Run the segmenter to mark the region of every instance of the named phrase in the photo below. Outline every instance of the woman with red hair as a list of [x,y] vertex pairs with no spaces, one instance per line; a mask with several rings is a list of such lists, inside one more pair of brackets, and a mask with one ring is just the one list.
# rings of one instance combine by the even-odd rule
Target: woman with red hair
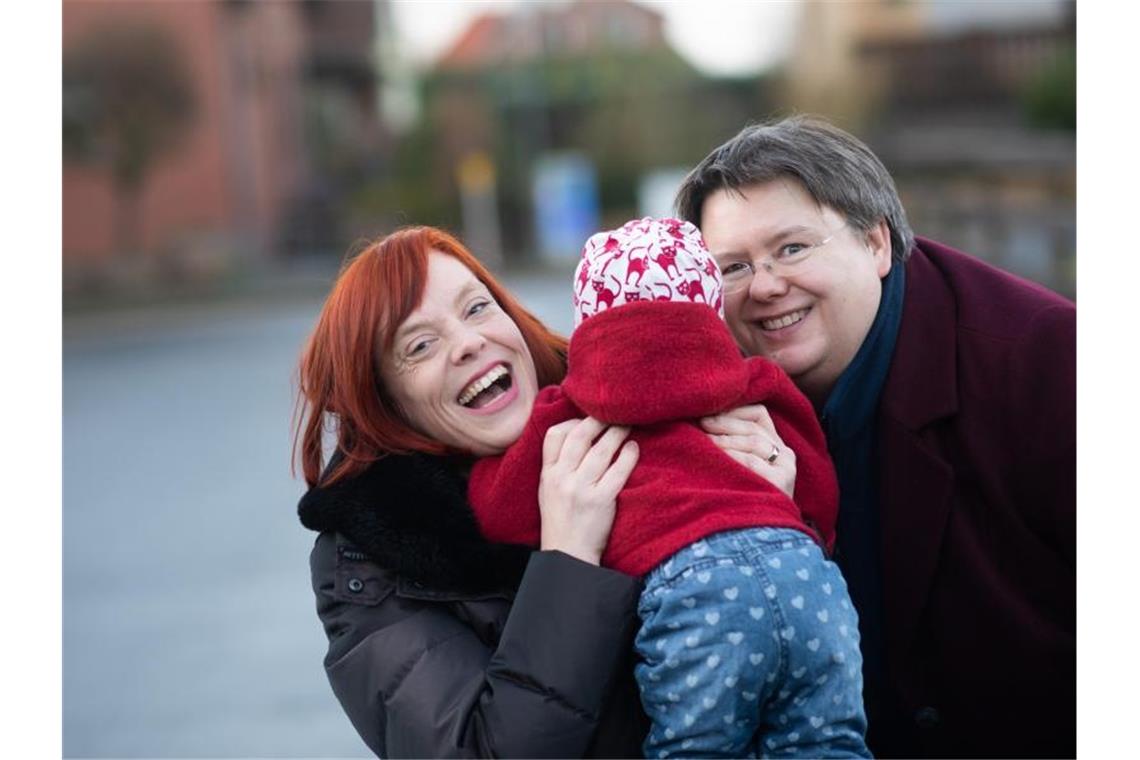
[[[562,380],[567,345],[518,304],[456,239],[431,227],[402,229],[369,246],[343,268],[301,359],[297,454],[310,489],[298,505],[302,524],[320,532],[311,555],[313,585],[329,645],[324,665],[334,692],[363,740],[377,755],[403,757],[486,756],[637,756],[648,727],[633,680],[633,635],[637,628],[638,579],[598,566],[614,518],[615,500],[638,458],[627,428],[608,428],[589,418],[562,423],[547,434],[540,490],[541,550],[484,540],[466,501],[466,477],[473,457],[501,452],[522,434],[539,388]],[[324,461],[325,434],[336,440],[332,458]]]

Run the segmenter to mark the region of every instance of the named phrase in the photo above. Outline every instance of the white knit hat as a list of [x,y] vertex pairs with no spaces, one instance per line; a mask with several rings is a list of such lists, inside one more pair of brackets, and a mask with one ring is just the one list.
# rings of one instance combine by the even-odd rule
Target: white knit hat
[[696,227],[690,223],[671,218],[659,220],[648,217],[628,222],[617,230],[596,233],[586,241],[576,272],[574,290],[575,326],[604,309],[635,301],[685,301],[708,304],[723,319],[723,286],[720,271]]

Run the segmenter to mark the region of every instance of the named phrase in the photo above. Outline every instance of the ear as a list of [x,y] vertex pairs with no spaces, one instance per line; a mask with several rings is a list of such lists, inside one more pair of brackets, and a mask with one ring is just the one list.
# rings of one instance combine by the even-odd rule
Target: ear
[[890,229],[886,219],[881,219],[878,223],[866,232],[865,236],[866,242],[875,262],[876,270],[880,279],[884,277],[889,273],[892,263],[892,251]]

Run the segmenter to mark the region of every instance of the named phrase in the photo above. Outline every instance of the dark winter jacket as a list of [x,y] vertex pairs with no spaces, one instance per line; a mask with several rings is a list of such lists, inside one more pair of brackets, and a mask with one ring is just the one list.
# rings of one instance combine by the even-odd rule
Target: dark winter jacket
[[461,461],[420,455],[381,458],[360,475],[326,488],[311,488],[298,505],[302,524],[321,533],[311,554],[313,588],[330,647],[323,663],[334,692],[365,743],[378,755],[392,757],[637,757],[648,726],[633,682],[632,639],[637,626],[638,582],[632,577],[585,563],[559,552],[533,552],[522,547],[489,543],[481,537],[466,502]]
[[872,751],[881,756],[998,757],[1073,757],[1076,751],[1075,306],[1067,300],[937,243],[920,238],[906,266],[906,290],[901,325],[877,417],[883,595],[888,693],[866,693]]

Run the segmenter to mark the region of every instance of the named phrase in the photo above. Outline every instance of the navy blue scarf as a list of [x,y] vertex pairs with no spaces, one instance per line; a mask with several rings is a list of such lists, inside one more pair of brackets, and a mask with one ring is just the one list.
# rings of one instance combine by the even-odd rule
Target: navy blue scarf
[[861,648],[864,656],[864,674],[868,687],[875,688],[884,678],[881,577],[878,522],[878,495],[875,471],[876,412],[893,353],[901,320],[905,285],[905,267],[895,261],[883,282],[880,306],[867,336],[853,360],[837,381],[824,406],[821,418],[829,449],[836,468],[840,491],[835,560],[843,571],[852,598],[860,617]]

